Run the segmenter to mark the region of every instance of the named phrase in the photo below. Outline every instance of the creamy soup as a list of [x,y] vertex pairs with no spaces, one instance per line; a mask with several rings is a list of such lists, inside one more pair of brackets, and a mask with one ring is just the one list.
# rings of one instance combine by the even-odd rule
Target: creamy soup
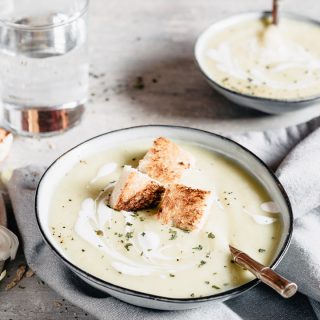
[[222,86],[237,92],[254,96],[278,99],[297,99],[320,95],[320,40],[320,27],[314,24],[297,20],[281,17],[278,26],[274,26],[266,19],[254,20],[239,22],[221,31],[213,31],[206,39],[200,57],[200,64],[207,75]]
[[282,224],[278,208],[264,188],[255,178],[235,162],[213,151],[201,146],[176,142],[195,157],[195,163],[192,169],[186,170],[180,182],[188,186],[212,191],[213,203],[200,228],[194,231],[188,232],[166,225],[161,224],[155,215],[155,209],[136,212],[115,211],[106,205],[106,200],[124,165],[131,165],[135,167],[151,145],[153,140],[140,140],[123,144],[117,148],[103,152],[87,159],[83,159],[66,174],[57,188],[51,204],[50,225],[53,235],[71,262],[93,275],[116,285],[160,296],[186,298],[212,295],[241,285],[253,279],[251,274],[232,262],[228,247],[228,243],[244,251],[263,264],[270,264],[275,255],[281,234]]

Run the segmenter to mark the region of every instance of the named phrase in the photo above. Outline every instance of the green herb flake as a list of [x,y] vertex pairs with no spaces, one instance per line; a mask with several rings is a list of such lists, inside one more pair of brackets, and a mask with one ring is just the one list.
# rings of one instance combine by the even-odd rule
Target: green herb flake
[[206,264],[206,261],[202,260],[201,260],[198,266],[199,267],[201,267]]
[[133,232],[127,232],[125,235],[126,238],[128,239],[133,238]]
[[147,234],[144,232],[142,232],[141,235],[144,236]]
[[212,284],[212,288],[215,289],[219,290],[221,288],[219,286],[213,285]]
[[211,283],[209,281],[205,281],[205,284],[209,285]]
[[95,230],[96,235],[101,236],[105,235],[104,234],[102,230]]
[[175,275],[170,273],[169,276],[171,277],[175,277]]
[[215,235],[211,232],[209,233],[208,234],[208,238],[210,239],[214,239],[215,237]]
[[259,253],[263,253],[267,250],[260,248],[259,248],[258,251]]
[[177,238],[177,231],[172,229],[169,229],[169,234],[172,236],[168,239],[170,240],[173,240]]
[[190,297],[194,297],[195,295],[196,294],[192,293],[191,292]]
[[130,247],[132,246],[132,243],[126,243],[124,246],[127,251],[130,251]]
[[126,222],[126,226],[132,226],[132,223],[128,222]]
[[203,248],[204,247],[200,244],[196,247],[195,247],[191,249],[198,250],[202,250]]

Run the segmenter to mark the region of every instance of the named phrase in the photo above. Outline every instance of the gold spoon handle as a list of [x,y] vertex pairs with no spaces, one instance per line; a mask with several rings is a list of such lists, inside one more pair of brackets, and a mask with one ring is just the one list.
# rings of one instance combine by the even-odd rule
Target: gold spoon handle
[[256,276],[256,277],[279,293],[282,297],[286,298],[290,298],[297,292],[298,286],[294,283],[288,280],[280,275],[270,268],[263,265],[253,259],[245,253],[231,246],[229,246],[234,261],[241,266],[247,269]]

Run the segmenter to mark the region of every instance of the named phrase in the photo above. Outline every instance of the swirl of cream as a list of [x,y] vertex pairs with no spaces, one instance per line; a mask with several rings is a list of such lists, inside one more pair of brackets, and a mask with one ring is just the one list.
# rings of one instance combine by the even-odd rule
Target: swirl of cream
[[19,241],[16,235],[12,232],[3,226],[0,226],[0,261],[3,261],[8,259],[9,257],[12,261],[15,258],[19,244]]

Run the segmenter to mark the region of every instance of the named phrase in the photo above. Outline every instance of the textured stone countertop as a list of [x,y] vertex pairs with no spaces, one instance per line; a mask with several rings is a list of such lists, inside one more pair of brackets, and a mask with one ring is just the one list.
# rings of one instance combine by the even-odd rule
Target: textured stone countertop
[[[222,1],[212,0],[129,0],[91,0],[89,38],[91,56],[90,97],[82,123],[77,127],[62,135],[44,139],[16,138],[9,158],[2,164],[2,168],[17,167],[32,164],[47,165],[60,154],[76,144],[95,135],[115,129],[144,124],[170,124],[185,125],[217,132],[234,132],[270,129],[292,125],[307,120],[320,113],[319,108],[280,116],[268,115],[238,106],[226,100],[210,88],[197,69],[193,60],[193,47],[197,35],[213,21],[237,12],[269,9],[270,0],[226,0]],[[8,291],[3,290],[13,276],[19,264],[25,261],[21,252],[16,261],[8,265],[9,277],[0,283],[0,320],[15,319],[33,320],[40,319],[94,319],[82,311],[66,302],[35,276],[23,279],[20,285]],[[283,6],[285,10],[307,15],[318,19],[320,9],[318,0],[301,1],[297,0],[286,0]],[[134,88],[137,77],[143,77],[144,89]],[[298,304],[305,298],[297,296],[294,304]],[[303,319],[313,319],[312,315],[305,313]]]

